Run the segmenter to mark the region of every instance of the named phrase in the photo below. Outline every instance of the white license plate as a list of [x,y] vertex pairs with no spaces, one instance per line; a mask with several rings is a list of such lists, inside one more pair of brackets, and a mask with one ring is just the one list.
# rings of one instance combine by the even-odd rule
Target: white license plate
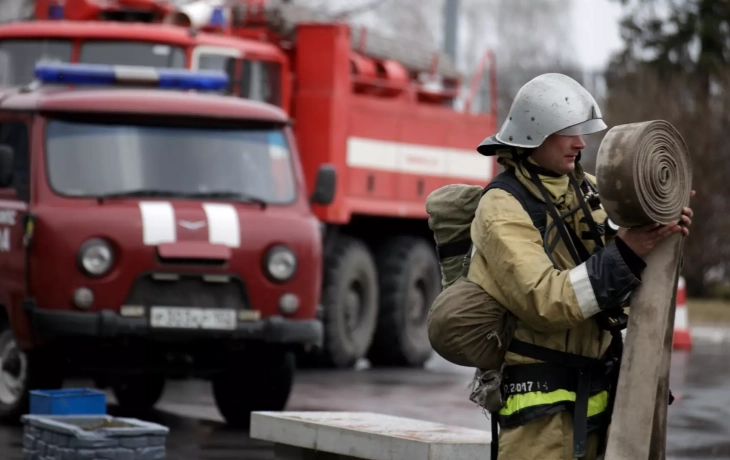
[[222,330],[234,330],[237,324],[236,317],[236,311],[231,309],[216,309],[181,307],[152,307],[150,314],[150,326],[157,328],[203,329]]

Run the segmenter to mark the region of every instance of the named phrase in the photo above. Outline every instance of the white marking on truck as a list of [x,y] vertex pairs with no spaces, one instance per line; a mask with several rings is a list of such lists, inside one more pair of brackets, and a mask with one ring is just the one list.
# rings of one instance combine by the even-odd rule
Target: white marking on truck
[[429,176],[434,176],[480,180],[491,180],[493,173],[493,158],[482,156],[474,150],[470,150],[386,141],[356,137],[349,137],[347,143],[347,163],[349,167],[381,170],[390,172]]
[[235,207],[229,204],[211,203],[204,203],[203,206],[207,217],[209,230],[209,242],[212,244],[224,244],[230,247],[240,247],[240,232],[239,217]]
[[147,202],[141,201],[139,207],[141,212],[143,229],[143,241],[145,245],[156,245],[162,243],[176,242],[175,213],[172,204],[168,202],[158,202],[160,201]]

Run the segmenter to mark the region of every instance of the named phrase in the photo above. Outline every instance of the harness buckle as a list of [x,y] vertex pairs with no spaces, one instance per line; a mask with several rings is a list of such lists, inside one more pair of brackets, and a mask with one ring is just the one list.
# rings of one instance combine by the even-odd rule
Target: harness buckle
[[612,333],[617,333],[622,331],[628,327],[628,315],[624,313],[622,309],[618,312],[604,312],[604,314],[599,315],[597,319],[601,328]]
[[592,190],[590,190],[585,193],[584,197],[586,202],[592,207],[598,206],[600,203],[600,199],[599,194]]

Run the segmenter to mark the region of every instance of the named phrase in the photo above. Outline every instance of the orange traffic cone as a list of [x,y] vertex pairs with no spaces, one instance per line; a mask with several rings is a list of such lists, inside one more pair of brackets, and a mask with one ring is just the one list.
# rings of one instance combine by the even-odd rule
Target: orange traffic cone
[[673,348],[676,350],[691,350],[692,346],[692,341],[688,323],[688,318],[686,302],[686,291],[684,278],[680,276],[678,283],[673,340]]

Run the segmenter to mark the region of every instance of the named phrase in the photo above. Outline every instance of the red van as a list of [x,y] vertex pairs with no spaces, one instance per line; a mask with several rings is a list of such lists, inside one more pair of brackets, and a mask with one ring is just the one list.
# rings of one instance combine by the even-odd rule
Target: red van
[[252,410],[281,410],[287,402],[294,374],[293,352],[322,345],[322,324],[315,318],[322,281],[322,230],[310,207],[311,203],[327,204],[333,200],[336,174],[330,165],[322,165],[313,195],[308,196],[289,118],[281,108],[255,101],[205,93],[226,87],[228,78],[221,72],[55,63],[39,63],[34,85],[0,91],[0,396],[0,419],[14,420],[27,410],[29,389],[59,387],[65,377],[94,377],[100,387],[111,386],[121,407],[136,412],[151,408],[161,395],[167,378],[210,378],[218,409],[230,424],[246,423]]

